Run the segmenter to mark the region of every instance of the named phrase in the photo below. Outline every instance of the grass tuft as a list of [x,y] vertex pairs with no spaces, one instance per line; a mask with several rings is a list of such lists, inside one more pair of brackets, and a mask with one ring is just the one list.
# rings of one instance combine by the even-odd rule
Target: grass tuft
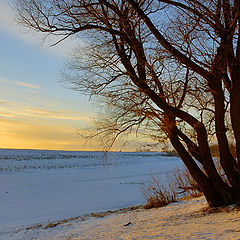
[[142,207],[146,209],[162,207],[168,205],[168,204],[176,201],[176,196],[175,192],[172,191],[172,189],[164,187],[164,186],[159,184],[159,179],[158,179],[153,176],[152,177],[152,181],[148,184],[144,184],[142,188],[143,193],[147,201],[146,205],[145,205]]
[[151,182],[147,184],[143,184],[142,190],[144,195],[147,202],[143,207],[146,209],[161,207],[165,206],[180,199],[184,199],[202,196],[202,192],[200,188],[194,180],[187,169],[183,170],[176,170],[170,175],[168,175],[169,183],[167,186],[164,186],[159,183],[159,179],[153,176]]

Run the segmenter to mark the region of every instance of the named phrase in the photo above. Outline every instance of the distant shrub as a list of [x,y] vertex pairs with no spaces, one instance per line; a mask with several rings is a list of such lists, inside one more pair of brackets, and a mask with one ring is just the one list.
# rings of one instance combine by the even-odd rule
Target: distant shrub
[[[220,155],[219,150],[219,146],[217,145],[211,145],[210,147],[211,153],[213,157],[219,157]],[[234,144],[230,144],[229,147],[230,151],[234,158],[238,157],[237,156],[236,151],[236,145]]]
[[172,156],[179,157],[179,155],[176,150],[167,150],[169,151],[165,151],[162,153],[166,156]]

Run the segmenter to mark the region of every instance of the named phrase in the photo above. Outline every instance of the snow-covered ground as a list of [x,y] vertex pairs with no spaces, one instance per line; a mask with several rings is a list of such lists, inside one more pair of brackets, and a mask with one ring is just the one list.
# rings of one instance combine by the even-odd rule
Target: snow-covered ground
[[30,226],[40,224],[45,225],[49,222],[83,215],[83,214],[121,208],[133,205],[143,204],[144,199],[141,189],[141,184],[150,180],[151,175],[158,176],[164,184],[166,174],[174,169],[183,167],[181,161],[176,157],[170,157],[164,156],[159,153],[138,153],[110,152],[106,158],[102,152],[80,152],[58,151],[16,150],[12,150],[0,149],[0,240],[17,239],[41,239],[33,234],[39,234],[38,227],[32,234],[28,235],[32,230],[25,231]]
[[60,226],[55,229],[49,229],[45,232],[40,232],[38,239],[65,240],[139,240],[184,240],[195,240],[199,239],[212,240],[240,240],[240,214],[239,210],[223,211],[209,214],[201,209],[207,206],[205,199],[203,197],[189,201],[185,201],[174,203],[162,208],[147,210],[139,210],[131,211],[126,213],[111,215],[102,219],[92,219],[79,223],[75,223]]
[[198,239],[213,240],[240,240],[240,213],[239,209],[233,207],[229,207],[225,209],[211,213],[205,210],[207,205],[206,200],[202,197],[195,199],[174,203],[161,208],[146,210],[142,209],[134,210],[123,213],[112,214],[103,218],[89,218],[85,221],[79,220],[70,221],[51,228],[38,227],[8,235],[8,240],[22,239],[27,240],[33,239],[42,240],[150,240],[194,240]]

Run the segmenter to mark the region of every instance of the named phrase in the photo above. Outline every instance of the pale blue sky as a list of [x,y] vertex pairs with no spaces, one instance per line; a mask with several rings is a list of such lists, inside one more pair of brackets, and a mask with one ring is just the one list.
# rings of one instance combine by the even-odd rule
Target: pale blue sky
[[[0,5],[0,82],[1,86],[0,95],[0,128],[1,132],[0,141],[0,147],[19,148],[38,148],[59,149],[90,150],[96,146],[84,145],[77,135],[77,129],[90,124],[94,116],[95,111],[94,104],[89,102],[87,96],[81,96],[79,92],[75,92],[65,87],[59,82],[60,76],[60,71],[63,66],[65,57],[76,44],[76,40],[69,40],[62,43],[56,47],[50,48],[50,42],[42,42],[42,36],[36,34],[31,32],[23,33],[22,27],[15,24],[13,19],[14,13],[8,5],[6,0],[1,0]],[[54,39],[49,41],[53,43]]]

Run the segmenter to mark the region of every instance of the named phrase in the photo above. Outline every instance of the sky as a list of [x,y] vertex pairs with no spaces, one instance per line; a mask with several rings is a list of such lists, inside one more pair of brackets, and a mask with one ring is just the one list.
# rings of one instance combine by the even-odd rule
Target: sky
[[96,114],[96,108],[93,102],[90,102],[87,96],[82,96],[78,93],[66,87],[60,80],[61,75],[60,73],[67,55],[73,47],[77,44],[76,40],[68,40],[61,43],[55,47],[49,47],[55,40],[42,41],[42,36],[32,32],[27,32],[22,27],[17,25],[14,20],[14,12],[9,6],[6,0],[1,0],[0,3],[0,107],[0,148],[42,149],[83,150],[95,150],[99,147],[94,144],[87,143],[78,135],[79,130],[92,124]]
[[[0,148],[35,149],[66,150],[101,150],[102,146],[95,141],[88,142],[79,135],[79,131],[93,125],[98,110],[93,101],[89,101],[89,97],[80,95],[80,93],[68,88],[60,81],[61,77],[60,73],[66,59],[74,46],[81,46],[82,40],[68,39],[53,47],[49,47],[58,40],[51,38],[43,41],[43,36],[32,31],[27,31],[21,26],[16,24],[14,19],[15,13],[8,3],[12,0],[0,0],[0,104]],[[111,149],[116,150],[134,151],[146,142],[137,140],[133,137],[126,142],[120,142]]]

